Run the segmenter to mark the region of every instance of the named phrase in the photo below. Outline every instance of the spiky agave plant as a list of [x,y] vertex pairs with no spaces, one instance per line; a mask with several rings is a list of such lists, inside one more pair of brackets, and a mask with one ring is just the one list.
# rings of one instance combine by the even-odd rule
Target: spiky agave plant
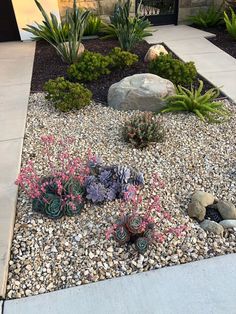
[[199,80],[199,86],[196,90],[192,85],[190,90],[179,85],[176,89],[177,94],[164,99],[167,104],[166,108],[162,110],[162,113],[171,112],[181,111],[192,112],[196,114],[202,121],[207,122],[205,121],[212,122],[222,122],[222,118],[228,117],[230,113],[224,106],[222,102],[216,102],[215,99],[219,96],[220,92],[218,88],[212,88],[204,94],[202,93],[203,87],[203,81]]
[[128,142],[139,148],[143,148],[153,143],[155,143],[163,140],[164,132],[160,122],[160,120],[156,120],[156,118],[154,114],[147,112],[149,113],[144,113],[140,115],[134,116],[131,120],[127,121],[123,129],[123,136],[126,142]]

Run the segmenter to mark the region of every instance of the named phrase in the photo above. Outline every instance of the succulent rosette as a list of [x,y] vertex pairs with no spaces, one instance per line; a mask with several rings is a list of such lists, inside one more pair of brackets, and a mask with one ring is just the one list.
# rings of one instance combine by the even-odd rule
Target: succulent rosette
[[133,215],[127,218],[127,220],[126,225],[128,230],[133,234],[138,234],[142,232],[142,228],[143,220],[141,216],[139,215]]
[[117,241],[121,244],[125,244],[125,243],[129,242],[130,238],[130,234],[126,227],[123,225],[118,225],[114,233],[114,236],[116,240]]
[[64,211],[66,216],[71,217],[78,215],[79,215],[84,207],[84,202],[78,199],[79,200],[75,200],[72,202],[68,200],[65,205],[64,207]]
[[38,198],[34,198],[32,201],[32,209],[34,212],[43,213],[44,213],[46,205],[47,205],[42,199]]
[[62,206],[60,197],[57,196],[53,194],[48,194],[46,195],[45,196],[47,201],[44,212],[45,216],[46,216],[53,219],[57,219],[61,218],[64,214],[63,206]]
[[135,246],[137,250],[140,254],[144,254],[147,250],[149,246],[149,239],[145,237],[140,237],[136,240],[135,245]]

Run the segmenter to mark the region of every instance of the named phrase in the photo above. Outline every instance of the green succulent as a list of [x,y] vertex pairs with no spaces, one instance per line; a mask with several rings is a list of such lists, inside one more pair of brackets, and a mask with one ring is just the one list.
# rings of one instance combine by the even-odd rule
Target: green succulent
[[136,240],[135,245],[135,246],[137,250],[140,254],[144,254],[147,250],[149,246],[149,239],[145,237],[140,237]]
[[62,77],[58,77],[57,79],[47,81],[44,86],[44,91],[47,93],[46,98],[50,100],[54,103],[55,107],[63,112],[69,111],[73,109],[80,109],[90,104],[92,96],[92,92],[80,84],[71,82],[66,80]]
[[153,143],[162,141],[164,136],[164,131],[160,123],[160,121],[157,121],[156,117],[154,114],[150,113],[143,113],[132,118],[127,122],[126,123],[123,129],[123,136],[125,141],[130,143],[139,148],[143,148]]
[[78,62],[75,64],[73,64],[68,68],[67,73],[70,80],[84,81],[91,81],[99,79],[102,75],[106,75],[111,73],[109,68],[112,62],[112,61],[109,56],[103,56],[102,54],[94,52],[86,51],[85,51]]
[[197,76],[197,71],[195,66],[193,62],[188,62],[184,63],[183,61],[174,58],[171,53],[164,55],[162,52],[159,57],[149,62],[148,66],[149,72],[171,81],[175,84],[187,85],[194,81],[195,80]]
[[114,233],[115,240],[121,244],[125,244],[125,243],[129,242],[130,238],[130,234],[126,227],[123,225],[119,225],[116,229]]
[[61,218],[64,214],[63,207],[61,203],[61,198],[58,196],[54,194],[45,194],[45,196],[44,196],[48,203],[49,204],[46,204],[44,212],[45,216],[46,216],[53,219],[57,219]]
[[32,210],[35,212],[42,213],[44,214],[46,206],[45,200],[44,202],[42,199],[38,198],[34,198],[32,201]]
[[199,81],[199,87],[195,90],[192,86],[190,90],[179,85],[176,90],[178,94],[170,96],[165,99],[167,106],[161,113],[170,112],[183,111],[195,113],[202,121],[215,122],[221,122],[223,118],[229,117],[230,113],[224,106],[222,102],[213,101],[218,97],[220,93],[219,88],[213,88],[209,90],[204,94],[202,94],[203,86],[203,81]]

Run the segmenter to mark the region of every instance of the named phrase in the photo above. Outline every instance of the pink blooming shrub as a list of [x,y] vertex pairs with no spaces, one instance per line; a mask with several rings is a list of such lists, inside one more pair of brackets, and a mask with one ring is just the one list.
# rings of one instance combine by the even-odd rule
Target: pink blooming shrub
[[[26,166],[22,168],[16,182],[32,200],[33,211],[42,213],[51,218],[61,218],[63,215],[72,216],[80,213],[83,207],[84,201],[84,182],[90,172],[89,165],[89,160],[94,160],[96,157],[89,153],[87,159],[82,159],[69,152],[69,147],[75,140],[71,138],[67,138],[66,140],[57,140],[52,136],[42,136],[41,140],[43,148],[42,153],[46,160],[48,167],[48,172],[47,176],[43,177],[38,174],[35,168],[33,161],[29,161]],[[55,146],[58,152],[54,154]]]
[[[173,225],[173,220],[170,214],[161,207],[159,196],[152,196],[148,199],[145,200],[141,194],[141,192],[136,186],[130,186],[125,195],[125,197],[120,206],[120,214],[118,220],[106,231],[106,238],[109,239],[112,237],[120,244],[131,243],[135,243],[136,250],[143,255],[147,250],[151,243],[156,242],[162,243],[170,233],[180,237],[187,228],[185,225],[166,227],[163,232],[163,223],[167,221],[167,225]],[[165,186],[156,173],[153,177],[151,184],[152,188],[162,188]],[[143,210],[145,207],[145,213]]]

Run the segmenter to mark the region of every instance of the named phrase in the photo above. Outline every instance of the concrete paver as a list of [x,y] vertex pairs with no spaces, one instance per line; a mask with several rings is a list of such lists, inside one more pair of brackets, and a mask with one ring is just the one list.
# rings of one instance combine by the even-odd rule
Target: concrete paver
[[231,255],[224,256],[187,264],[178,266],[170,267],[138,274],[86,285],[79,287],[67,289],[52,293],[16,300],[6,301],[4,305],[4,314],[42,314],[78,314],[116,314],[120,313],[125,314],[211,314],[223,314],[227,313],[232,314],[236,313],[236,254]]
[[23,138],[24,134],[25,124],[22,122],[26,120],[28,102],[30,90],[30,83],[25,84],[17,85],[14,86],[14,92],[9,92],[9,86],[1,86],[0,88],[1,92],[0,97],[0,141],[4,141],[17,138]]
[[8,267],[15,217],[17,194],[17,188],[14,183],[20,170],[21,156],[28,104],[34,57],[35,43],[0,43],[0,157],[0,248],[0,298],[4,298],[5,296],[8,273]]
[[203,31],[200,30],[186,25],[167,25],[163,26],[156,26],[151,28],[153,32],[152,36],[146,38],[146,41],[151,44],[160,43],[169,41],[186,40],[195,38],[214,37],[215,35],[211,33]]

